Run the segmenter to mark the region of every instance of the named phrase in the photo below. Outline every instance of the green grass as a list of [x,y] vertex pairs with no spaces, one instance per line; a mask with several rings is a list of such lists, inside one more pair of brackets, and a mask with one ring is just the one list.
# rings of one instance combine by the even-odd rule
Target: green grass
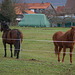
[[[0,39],[0,71],[0,75],[75,75],[75,55],[74,53],[73,56],[73,63],[71,66],[70,61],[70,57],[68,53],[65,57],[65,59],[64,63],[58,63],[57,58],[57,57],[54,53],[54,46],[52,42],[49,42],[50,40],[52,41],[52,35],[57,31],[62,31],[66,32],[66,31],[71,28],[41,28],[27,27],[23,27],[11,26],[10,28],[12,29],[17,28],[15,29],[20,29],[23,33],[24,39],[22,43],[22,47],[21,45],[22,50],[20,54],[20,59],[17,60],[16,57],[11,58],[10,55],[9,45],[7,45],[7,56],[8,57],[4,58],[4,51],[3,47],[4,48],[2,43],[2,39]],[[0,32],[0,38],[2,37],[2,32]],[[47,41],[37,41],[39,40],[49,40]],[[62,57],[62,52],[61,54],[61,59]],[[68,48],[67,51],[68,52],[69,52]],[[73,52],[75,53],[75,52],[74,50]],[[14,49],[13,51],[14,54]],[[14,48],[14,46],[12,47]],[[75,48],[73,49],[75,50]]]

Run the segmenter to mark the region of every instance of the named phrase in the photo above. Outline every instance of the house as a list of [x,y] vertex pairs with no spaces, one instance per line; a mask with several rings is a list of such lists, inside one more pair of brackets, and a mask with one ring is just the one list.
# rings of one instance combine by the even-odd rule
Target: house
[[24,10],[24,13],[27,14],[34,14],[36,13],[30,10]]
[[44,12],[48,9],[49,9],[51,3],[28,3],[29,9],[30,10],[36,13]]
[[17,3],[16,6],[17,7],[22,11],[27,10],[31,10],[32,12],[33,14],[33,12],[36,13],[44,12],[49,9],[53,9],[52,4],[50,3],[45,3],[41,2],[43,3]]
[[67,0],[66,4],[64,5],[66,6],[59,6],[56,8],[57,16],[56,15],[53,19],[52,17],[53,21],[55,19],[55,21],[52,22],[54,23],[56,20],[56,24],[58,25],[54,25],[54,24],[51,26],[55,27],[53,26],[62,27],[68,27],[75,26],[75,0]]
[[48,11],[53,10],[52,13],[53,13],[53,11],[55,12],[54,8],[51,3],[45,3],[41,2],[43,3],[17,3],[16,6],[16,14],[18,14],[18,16],[21,15],[28,14],[32,14],[41,13],[46,14],[47,10],[50,10]]

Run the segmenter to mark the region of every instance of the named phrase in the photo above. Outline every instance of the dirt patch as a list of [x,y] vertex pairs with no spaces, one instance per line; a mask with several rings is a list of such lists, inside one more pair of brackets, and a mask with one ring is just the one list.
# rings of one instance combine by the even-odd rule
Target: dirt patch
[[31,61],[38,61],[35,59],[28,59]]
[[19,59],[23,61],[28,61],[39,62],[44,62],[39,60],[33,59]]

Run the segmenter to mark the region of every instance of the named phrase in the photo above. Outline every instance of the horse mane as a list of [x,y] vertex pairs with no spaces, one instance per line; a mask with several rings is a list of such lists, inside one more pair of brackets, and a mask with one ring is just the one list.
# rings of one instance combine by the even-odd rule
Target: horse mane
[[7,24],[5,23],[3,23],[4,27],[3,25],[4,31],[5,32],[11,30]]

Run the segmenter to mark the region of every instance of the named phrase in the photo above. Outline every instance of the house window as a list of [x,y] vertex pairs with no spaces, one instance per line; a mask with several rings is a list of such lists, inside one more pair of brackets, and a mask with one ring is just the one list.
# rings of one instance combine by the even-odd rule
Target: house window
[[41,13],[44,13],[45,11],[45,9],[39,9],[40,14]]
[[45,9],[42,9],[43,12],[45,12]]
[[41,12],[41,9],[39,9],[39,12]]
[[37,9],[34,9],[34,12],[37,13]]

